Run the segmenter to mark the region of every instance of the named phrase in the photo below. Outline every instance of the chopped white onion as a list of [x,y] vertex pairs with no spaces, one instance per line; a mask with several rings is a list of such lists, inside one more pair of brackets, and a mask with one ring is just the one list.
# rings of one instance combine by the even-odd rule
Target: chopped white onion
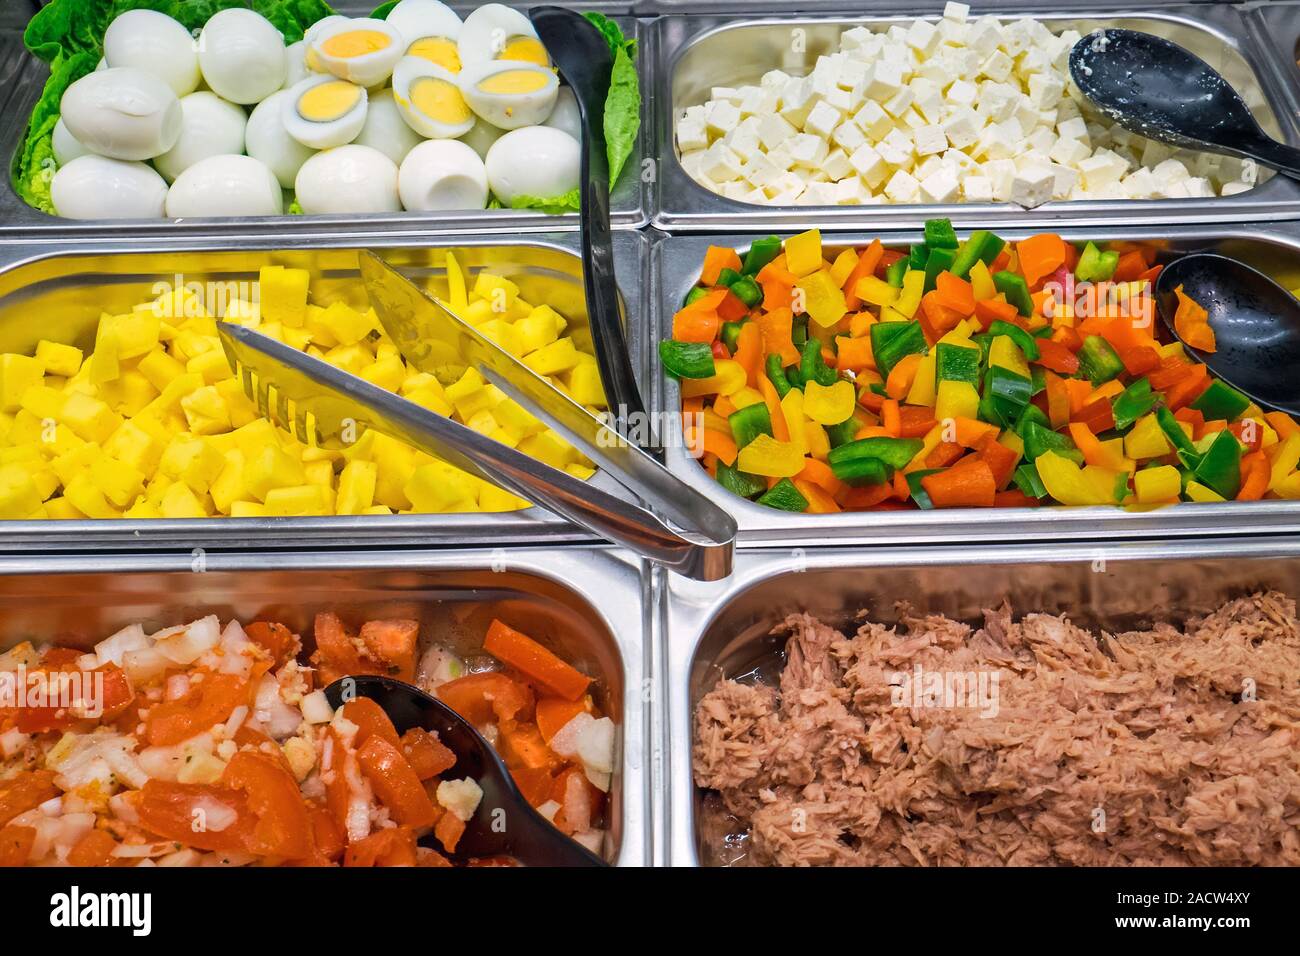
[[130,651],[144,650],[149,647],[149,641],[141,625],[137,623],[126,627],[98,643],[93,650],[100,665],[112,663],[122,666],[124,655]]
[[24,748],[32,740],[32,735],[24,733],[15,728],[11,728],[0,734],[0,753],[6,759],[12,757]]
[[201,865],[203,854],[191,848],[185,848],[157,859],[157,865],[161,867],[196,867]]
[[226,738],[233,738],[245,721],[249,713],[249,708],[245,705],[239,705],[233,710],[224,727],[224,734]]
[[100,662],[96,654],[92,653],[88,653],[78,657],[75,663],[78,670],[87,671],[93,670],[99,666]]
[[611,718],[603,717],[591,722],[583,728],[578,740],[578,755],[584,765],[599,773],[613,773],[615,728]]
[[574,758],[578,757],[580,742],[585,729],[596,721],[587,711],[580,711],[555,733],[549,742],[550,747],[557,755],[568,758]]
[[171,632],[161,639],[154,635],[154,648],[174,663],[182,665],[190,664],[207,651],[216,646],[221,636],[220,623],[214,614],[191,623],[177,632]]
[[139,649],[126,651],[123,655],[122,664],[123,668],[133,684],[139,686],[150,682],[165,673],[171,662],[157,650],[147,647]]
[[108,802],[109,808],[115,817],[129,824],[138,824],[139,818],[134,802],[128,793],[120,793],[110,797]]
[[277,742],[295,734],[302,723],[302,714],[298,709],[285,703],[280,694],[280,684],[268,673],[263,678],[257,689],[254,705],[254,717],[266,727],[266,732]]
[[212,832],[222,832],[239,820],[237,811],[213,797],[202,795],[194,800],[191,814],[202,812],[203,816],[194,818],[203,822],[203,829]]
[[541,815],[550,822],[554,822],[555,815],[561,808],[559,803],[553,800],[547,800],[541,804],[536,808]]
[[125,859],[141,859],[164,856],[175,852],[175,843],[171,841],[164,842],[139,844],[120,844],[110,853],[113,857]]
[[190,681],[187,674],[173,674],[167,678],[164,690],[164,700],[169,701],[174,701],[185,697],[190,688]]
[[307,723],[315,725],[328,723],[334,718],[334,710],[329,703],[328,699],[322,690],[316,690],[303,697],[299,705],[303,716]]

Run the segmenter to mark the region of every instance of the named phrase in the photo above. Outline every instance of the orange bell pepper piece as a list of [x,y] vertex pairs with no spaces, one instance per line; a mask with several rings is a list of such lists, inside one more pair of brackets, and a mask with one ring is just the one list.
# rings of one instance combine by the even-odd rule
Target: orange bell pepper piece
[[992,507],[997,490],[996,480],[988,462],[976,455],[971,455],[946,469],[923,477],[921,483],[935,508],[958,507]]
[[897,362],[891,370],[886,382],[886,391],[890,399],[900,400],[904,399],[910,391],[922,359],[922,355],[913,353],[905,356]]
[[939,294],[939,299],[945,307],[966,317],[972,315],[975,311],[976,305],[972,284],[948,271],[942,271],[936,278],[936,290]]
[[741,259],[735,250],[727,247],[709,246],[704,257],[700,279],[700,284],[706,286],[713,286],[717,284],[721,271],[727,267],[739,273],[742,267]]
[[1016,248],[1021,272],[1029,286],[1035,286],[1066,263],[1066,243],[1060,235],[1047,233],[1033,236],[1017,243]]

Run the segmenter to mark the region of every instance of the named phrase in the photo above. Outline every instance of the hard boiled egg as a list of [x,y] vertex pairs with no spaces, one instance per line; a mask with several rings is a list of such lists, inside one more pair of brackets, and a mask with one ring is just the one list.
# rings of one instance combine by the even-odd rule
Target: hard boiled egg
[[477,8],[465,18],[457,44],[459,57],[463,68],[470,65],[499,59],[527,62],[546,67],[551,66],[551,61],[532,24],[522,12],[498,3],[490,3]]
[[286,76],[280,89],[287,89],[309,76],[314,72],[308,65],[306,61],[307,46],[305,40],[300,40],[286,47]]
[[171,87],[157,75],[134,68],[110,68],[88,74],[70,85],[61,97],[60,112],[69,132],[90,151],[113,159],[132,160],[150,159],[172,148],[179,137],[183,119],[180,104]]
[[247,118],[243,108],[222,99],[212,92],[201,91],[187,95],[180,100],[182,115],[181,134],[172,149],[154,158],[154,166],[168,181],[173,180],[187,168],[200,160],[211,156],[242,153],[245,149],[245,129]]
[[246,151],[248,155],[264,163],[273,173],[283,188],[292,190],[299,168],[314,154],[314,150],[290,136],[285,127],[282,112],[285,100],[290,97],[289,91],[279,91],[261,102],[253,111],[248,120],[245,132]]
[[219,155],[203,159],[186,169],[172,184],[167,194],[165,208],[169,217],[261,216],[283,214],[283,197],[279,183],[266,165],[251,157],[239,155]]
[[455,74],[424,59],[411,56],[399,61],[393,74],[393,90],[396,103],[404,119],[413,130],[425,137],[439,139],[454,139],[469,131],[474,124],[475,116],[463,96]]
[[370,147],[352,144],[320,152],[304,163],[296,178],[295,189],[299,203],[306,214],[371,213],[401,211],[398,195],[398,167],[384,154]]
[[507,132],[489,148],[485,163],[488,180],[492,193],[505,205],[510,206],[517,195],[552,199],[577,188],[580,180],[580,146],[577,140],[560,130],[542,126],[531,126]]
[[484,162],[470,146],[455,140],[431,140],[418,145],[406,156],[399,170],[398,187],[402,205],[408,210],[457,210],[485,208],[488,196],[488,182]]
[[247,105],[259,102],[281,87],[286,76],[287,60],[283,37],[270,21],[251,10],[239,8],[229,8],[216,13],[206,23],[199,37],[199,62],[203,78],[212,91],[230,102]]
[[555,106],[550,115],[542,125],[558,129],[569,134],[581,143],[582,136],[582,127],[580,111],[574,93],[570,87],[565,86],[558,90]]
[[73,159],[59,168],[52,179],[50,189],[51,200],[59,216],[75,219],[113,219],[162,218],[168,191],[167,184],[156,171],[143,162],[123,161],[90,154]]
[[421,57],[453,73],[459,72],[462,66],[456,43],[463,25],[460,17],[440,0],[401,0],[388,14],[387,22],[398,30],[406,41],[405,55]]
[[470,131],[459,137],[459,141],[469,145],[481,158],[485,158],[490,147],[503,135],[504,131],[479,117]]
[[170,16],[150,9],[133,9],[118,15],[105,31],[103,42],[104,58],[109,67],[133,67],[155,74],[164,80],[179,98],[194,91],[200,83],[200,72],[195,40],[184,26]]
[[507,130],[540,124],[549,117],[555,106],[558,90],[558,81],[554,72],[545,67],[519,61],[498,60],[466,66],[459,76],[461,92],[465,100],[476,114],[494,125]]
[[404,53],[406,44],[401,33],[386,21],[368,18],[345,18],[326,25],[314,33],[309,43],[313,56],[313,61],[335,76],[365,87],[372,87],[387,80]]
[[330,148],[347,144],[356,138],[364,126],[367,113],[367,93],[364,88],[329,74],[314,74],[290,89],[281,106],[282,121],[289,135],[304,145],[316,149]]
[[60,167],[83,155],[94,155],[69,132],[64,121],[61,116],[56,122],[52,135],[52,147],[56,163]]
[[400,164],[410,150],[423,141],[422,137],[411,128],[402,117],[391,89],[386,88],[369,96],[365,124],[353,143],[374,148],[385,154],[395,163]]

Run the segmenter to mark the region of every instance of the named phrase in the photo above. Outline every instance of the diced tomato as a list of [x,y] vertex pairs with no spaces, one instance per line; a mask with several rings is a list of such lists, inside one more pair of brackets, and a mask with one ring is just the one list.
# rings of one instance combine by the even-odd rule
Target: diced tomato
[[400,739],[395,727],[383,709],[372,698],[358,697],[344,704],[342,714],[345,719],[357,725],[359,729],[351,744],[358,749],[372,736],[379,736],[394,746],[398,745]]
[[92,829],[73,846],[67,857],[68,865],[75,867],[95,867],[107,865],[112,858],[112,853],[119,844],[106,830]]
[[319,865],[325,862],[337,862],[343,854],[345,847],[345,838],[327,808],[317,803],[308,801],[307,809],[315,852],[310,859],[313,865]]
[[556,733],[579,713],[591,710],[590,697],[585,697],[577,702],[554,696],[539,697],[536,706],[536,722],[542,737],[548,744]]
[[400,750],[379,736],[371,736],[356,754],[362,771],[370,781],[376,796],[398,822],[417,829],[431,825],[436,821],[437,813],[419,778]]
[[454,853],[457,845],[466,828],[465,822],[451,812],[444,812],[435,825],[434,833],[436,837],[442,844],[447,853]]
[[[9,868],[26,866],[35,842],[36,832],[35,828],[12,825],[7,825],[0,829],[0,868]],[[75,866],[81,864],[71,863]]]
[[531,768],[527,767],[510,768],[511,776],[527,802],[534,807],[538,807],[549,799],[554,783],[550,767]]
[[513,719],[518,715],[528,715],[533,705],[532,691],[526,686],[499,672],[484,672],[465,676],[443,684],[437,688],[437,696],[450,707],[471,723],[477,725]]
[[557,776],[552,788],[551,798],[560,804],[553,821],[558,828],[570,835],[590,829],[599,810],[603,794],[591,784],[582,770],[571,766]]
[[416,866],[418,855],[415,834],[409,827],[400,826],[379,830],[347,848],[344,857],[344,867],[389,867]]
[[300,642],[296,635],[285,625],[273,622],[255,621],[243,628],[249,639],[267,651],[273,659],[276,669],[295,657],[300,649]]
[[72,669],[83,653],[73,648],[55,646],[47,649],[41,656],[41,667],[52,670]]
[[146,735],[151,745],[164,746],[175,744],[201,733],[226,720],[237,706],[248,704],[249,698],[249,684],[236,674],[208,673],[181,698],[159,704],[149,709],[146,718]]
[[222,776],[223,785],[243,793],[248,809],[255,818],[248,849],[256,855],[298,859],[310,856],[314,848],[312,828],[307,809],[296,780],[276,759],[260,751],[244,750],[233,755]]
[[53,783],[55,773],[44,770],[21,771],[6,780],[0,780],[0,826],[6,825],[15,817],[59,795],[59,790]]
[[511,721],[503,721],[499,726],[497,749],[506,765],[511,768],[518,766],[537,768],[557,765],[559,760],[549,747],[535,724]]
[[[331,727],[327,729],[321,759],[321,776],[325,785],[327,810],[346,843],[348,810],[353,795],[347,781],[350,762],[356,760],[354,752],[350,751],[336,731]],[[359,768],[352,767],[351,771],[359,774]]]
[[457,760],[455,753],[443,745],[437,737],[422,728],[414,727],[401,736],[402,752],[420,780],[428,780],[453,767]]
[[321,613],[316,616],[313,630],[316,646],[312,659],[323,687],[344,676],[366,674],[388,675],[389,667],[362,654],[357,643],[359,639],[349,633],[337,615],[330,613]]
[[415,652],[419,629],[417,620],[372,620],[362,625],[360,638],[370,657],[390,666],[390,675],[409,682],[414,680],[415,670]]
[[218,851],[247,851],[256,819],[250,811],[241,792],[225,786],[166,781],[151,778],[138,793],[136,808],[142,828],[161,838],[199,849]]

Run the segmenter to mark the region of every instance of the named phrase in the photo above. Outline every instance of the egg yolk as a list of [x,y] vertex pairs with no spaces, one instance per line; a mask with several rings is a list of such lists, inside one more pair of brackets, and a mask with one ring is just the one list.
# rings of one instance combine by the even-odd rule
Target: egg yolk
[[342,59],[349,59],[366,55],[382,50],[389,46],[393,40],[388,34],[377,30],[352,30],[337,33],[329,37],[320,46],[325,55]]
[[360,88],[343,80],[332,80],[315,85],[302,94],[298,102],[298,111],[303,118],[313,122],[327,122],[339,119],[353,109],[359,101],[361,94]]
[[542,43],[534,37],[522,36],[516,36],[508,40],[497,57],[500,60],[509,60],[529,62],[546,67],[550,66],[550,60]]
[[510,69],[491,75],[479,83],[479,89],[485,93],[492,94],[524,94],[533,92],[546,86],[548,82],[548,74],[533,70],[518,70]]
[[440,37],[426,37],[413,42],[406,51],[406,55],[419,57],[444,68],[453,74],[461,71],[461,64],[456,43],[446,38]]
[[471,117],[471,112],[460,91],[454,83],[435,77],[421,77],[410,85],[410,101],[419,112],[438,122],[455,125],[463,123]]

